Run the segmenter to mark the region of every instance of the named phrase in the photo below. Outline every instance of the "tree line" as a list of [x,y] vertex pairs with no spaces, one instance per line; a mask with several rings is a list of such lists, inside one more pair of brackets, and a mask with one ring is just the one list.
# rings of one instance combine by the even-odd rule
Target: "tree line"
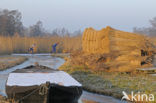
[[0,36],[12,36],[16,35],[23,36],[28,36],[32,37],[41,36],[65,36],[78,35],[82,34],[81,30],[78,30],[72,33],[67,30],[68,29],[62,28],[57,28],[52,30],[52,32],[47,31],[43,28],[43,24],[42,21],[37,21],[36,24],[33,25],[29,27],[24,27],[24,26],[21,20],[22,18],[22,13],[17,10],[13,10],[3,9],[5,10],[0,10]]

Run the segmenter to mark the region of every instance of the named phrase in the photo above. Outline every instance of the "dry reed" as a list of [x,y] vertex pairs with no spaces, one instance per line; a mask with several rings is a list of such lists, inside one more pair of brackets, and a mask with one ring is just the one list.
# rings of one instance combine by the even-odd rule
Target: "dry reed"
[[51,52],[52,46],[55,43],[59,42],[59,44],[57,48],[57,52],[69,52],[74,51],[80,49],[81,49],[81,36],[77,36],[71,37],[67,36],[63,37],[56,36],[46,37],[22,37],[18,36],[8,37],[0,36],[0,54],[4,54],[17,53],[26,53],[28,52],[28,48],[30,48],[32,44],[36,43],[36,52],[39,53],[46,53]]

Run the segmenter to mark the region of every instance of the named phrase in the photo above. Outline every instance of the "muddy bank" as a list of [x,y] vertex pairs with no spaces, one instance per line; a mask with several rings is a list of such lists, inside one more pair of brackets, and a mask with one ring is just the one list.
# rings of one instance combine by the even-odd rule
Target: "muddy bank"
[[0,71],[7,69],[22,63],[27,60],[27,58],[22,56],[11,56],[7,55],[5,56],[0,56]]

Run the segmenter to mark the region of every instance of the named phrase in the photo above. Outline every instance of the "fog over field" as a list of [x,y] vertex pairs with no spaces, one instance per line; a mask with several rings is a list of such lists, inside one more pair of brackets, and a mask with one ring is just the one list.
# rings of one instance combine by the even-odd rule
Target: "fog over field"
[[3,9],[7,9],[11,10],[15,9],[19,10],[22,14],[22,18],[23,24],[27,27],[34,24],[40,19],[43,23],[45,28],[50,31],[55,28],[59,28],[64,27],[70,30],[70,31],[74,31],[79,29],[84,30],[84,28],[89,27],[93,27],[96,29],[100,29],[108,25],[109,25],[117,29],[128,31],[132,31],[133,27],[147,27],[150,25],[148,21],[154,17],[156,16],[155,14],[156,6],[155,7],[156,1],[154,0],[67,0],[15,0],[1,0],[0,4],[0,8]]

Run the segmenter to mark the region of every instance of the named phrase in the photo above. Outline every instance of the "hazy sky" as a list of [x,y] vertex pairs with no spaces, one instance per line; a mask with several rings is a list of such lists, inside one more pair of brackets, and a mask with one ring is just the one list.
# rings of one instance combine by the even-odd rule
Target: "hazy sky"
[[92,27],[99,30],[100,29],[108,25],[109,25],[117,29],[128,31],[132,31],[133,27],[140,27],[149,26],[149,22],[148,21],[154,17],[156,17],[156,0],[0,0],[0,8],[3,9],[15,9],[19,10],[22,14],[22,20],[25,26],[29,26],[35,23],[39,20],[43,21],[44,26],[47,30],[51,30],[55,28],[59,28],[64,27],[72,31],[80,29],[82,29],[82,30],[87,27]]

